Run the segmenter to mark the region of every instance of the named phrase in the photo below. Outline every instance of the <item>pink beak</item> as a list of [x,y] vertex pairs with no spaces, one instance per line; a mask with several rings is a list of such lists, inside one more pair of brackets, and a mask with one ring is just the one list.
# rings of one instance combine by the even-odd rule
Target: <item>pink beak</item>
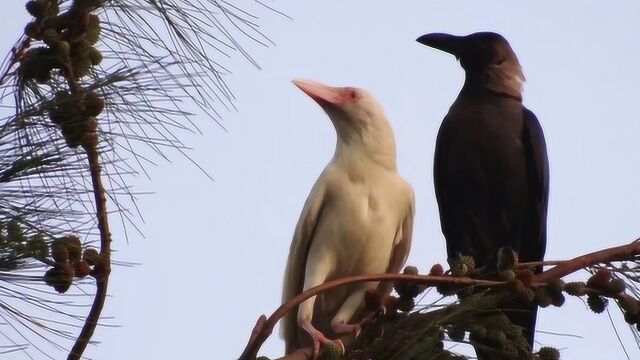
[[327,104],[340,105],[344,100],[341,88],[330,87],[314,81],[297,79],[292,81],[296,86],[313,99],[320,105]]

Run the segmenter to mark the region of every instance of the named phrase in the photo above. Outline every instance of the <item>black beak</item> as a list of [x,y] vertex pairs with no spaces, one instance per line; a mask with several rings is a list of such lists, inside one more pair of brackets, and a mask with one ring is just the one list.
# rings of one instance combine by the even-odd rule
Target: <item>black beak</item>
[[462,57],[465,48],[464,43],[465,37],[452,35],[443,33],[432,33],[423,35],[416,39],[416,41],[422,44],[448,53],[453,55],[458,59]]

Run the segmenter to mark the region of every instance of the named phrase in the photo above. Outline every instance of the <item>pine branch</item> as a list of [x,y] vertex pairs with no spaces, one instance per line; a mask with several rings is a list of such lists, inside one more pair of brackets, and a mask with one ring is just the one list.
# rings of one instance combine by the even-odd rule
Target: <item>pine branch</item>
[[[448,329],[452,331],[462,331],[462,336],[469,328],[469,317],[479,322],[486,321],[486,316],[481,312],[494,312],[500,308],[500,304],[518,299],[524,303],[533,301],[541,307],[550,305],[561,306],[564,302],[563,291],[572,296],[587,296],[589,305],[594,312],[598,313],[603,311],[607,304],[606,298],[615,299],[625,315],[625,319],[632,324],[640,323],[640,301],[624,291],[628,288],[621,279],[612,277],[612,271],[624,275],[631,283],[631,291],[637,293],[635,283],[640,281],[640,275],[634,275],[640,270],[640,264],[631,270],[626,263],[619,267],[613,266],[614,262],[637,262],[640,255],[640,241],[636,240],[630,244],[601,250],[564,261],[517,263],[511,264],[513,278],[500,281],[477,280],[466,277],[413,275],[401,274],[363,275],[331,281],[303,292],[281,306],[268,318],[262,314],[253,330],[249,342],[239,360],[254,360],[261,346],[271,333],[277,321],[302,302],[311,297],[333,288],[358,282],[381,281],[395,281],[397,290],[401,293],[397,284],[402,283],[414,283],[424,287],[439,286],[461,296],[461,302],[441,309],[413,313],[393,329],[406,332],[414,324],[422,324],[416,331],[423,332],[431,326],[441,327],[454,325]],[[599,268],[586,283],[574,283],[566,284],[559,279],[577,271],[594,269]],[[312,358],[313,348],[302,348],[278,359],[283,360],[307,360]],[[536,276],[528,269],[543,266],[553,266]],[[458,312],[465,312],[463,323],[457,323],[451,319]],[[557,350],[544,348],[540,351],[545,354],[555,354]],[[351,336],[340,338],[347,344],[351,344],[353,340]],[[517,335],[509,335],[517,343],[522,338]],[[391,331],[388,323],[384,332],[386,337]],[[473,292],[471,307],[467,297]],[[457,335],[449,335],[457,341],[462,341]],[[522,344],[522,351],[527,351],[528,344]],[[418,338],[417,334],[407,335],[408,338]],[[381,339],[376,338],[371,344],[380,343]],[[478,288],[486,288],[487,291],[478,293]],[[502,327],[508,328],[511,323],[507,321]],[[361,341],[360,348],[369,346]],[[387,347],[397,342],[397,337]],[[509,276],[509,271],[500,273]],[[472,267],[467,273],[473,274]],[[451,268],[458,268],[454,263]],[[517,347],[509,351],[516,351]]]
[[249,342],[238,360],[254,360],[260,347],[271,334],[276,323],[290,311],[306,300],[323,292],[339,287],[355,283],[378,281],[416,282],[428,286],[433,286],[441,284],[460,286],[499,287],[507,285],[507,282],[500,282],[459,277],[418,275],[396,274],[379,274],[375,275],[362,275],[333,280],[311,288],[294,297],[289,301],[279,307],[268,319],[262,314],[253,330]]
[[84,352],[92,337],[97,325],[108,294],[108,286],[109,276],[111,272],[111,234],[109,229],[108,214],[106,203],[106,192],[102,182],[98,146],[97,121],[94,119],[90,119],[91,124],[83,142],[83,147],[86,153],[89,164],[96,206],[96,215],[98,222],[98,226],[100,233],[100,261],[95,266],[93,274],[96,280],[96,292],[92,306],[84,325],[75,343],[68,356],[68,360],[79,360]]
[[[68,359],[80,359],[95,330],[107,295],[107,286],[112,264],[106,202],[111,201],[111,211],[121,217],[123,223],[138,230],[130,212],[121,199],[136,205],[134,195],[127,184],[127,176],[145,172],[145,166],[155,163],[153,155],[167,160],[166,150],[176,151],[191,161],[180,138],[180,132],[200,133],[193,119],[195,114],[185,110],[194,105],[216,122],[221,123],[221,111],[234,109],[234,95],[224,81],[230,73],[228,66],[216,60],[216,55],[227,60],[237,53],[256,65],[242,45],[246,42],[267,45],[271,42],[260,30],[257,17],[244,7],[251,5],[276,14],[280,12],[258,3],[243,4],[243,9],[226,1],[207,0],[31,0],[25,6],[33,18],[3,63],[0,79],[0,100],[5,100],[12,114],[0,119],[0,225],[19,220],[26,236],[7,245],[0,240],[0,269],[32,271],[50,267],[43,277],[0,273],[0,281],[16,285],[7,289],[0,285],[0,306],[7,315],[0,314],[1,320],[16,321],[28,331],[10,325],[31,347],[15,346],[26,352],[34,348],[42,357],[53,358],[50,351],[40,348],[32,338],[61,351],[69,351],[55,340],[75,341]],[[95,278],[96,291],[83,291],[83,295],[94,295],[88,316],[81,315],[77,301],[45,299],[42,289],[19,287],[24,282],[37,285],[45,283],[61,293],[86,282],[78,281],[90,274]],[[20,311],[22,305],[35,306],[66,317],[67,321],[49,320],[49,324]],[[82,244],[76,234],[99,238],[99,252]],[[17,308],[4,303],[4,298],[19,299]],[[39,253],[16,251],[36,244]],[[75,338],[76,322],[83,322],[79,336]],[[62,311],[63,305],[75,311]]]

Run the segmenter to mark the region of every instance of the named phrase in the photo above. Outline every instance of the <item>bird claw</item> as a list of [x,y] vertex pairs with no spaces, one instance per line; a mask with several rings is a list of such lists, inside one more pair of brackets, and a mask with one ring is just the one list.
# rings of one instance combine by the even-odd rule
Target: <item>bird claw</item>
[[335,344],[339,346],[343,355],[345,352],[345,348],[341,340],[331,340],[326,337],[323,333],[314,328],[309,319],[301,323],[302,328],[308,333],[312,340],[313,344],[313,360],[315,360],[319,357],[320,353],[321,345]]

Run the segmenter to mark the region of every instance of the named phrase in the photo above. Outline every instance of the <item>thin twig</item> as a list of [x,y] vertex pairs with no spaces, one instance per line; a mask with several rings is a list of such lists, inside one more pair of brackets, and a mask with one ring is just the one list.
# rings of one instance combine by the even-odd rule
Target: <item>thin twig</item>
[[621,261],[633,259],[640,254],[640,241],[637,240],[629,244],[601,250],[577,257],[571,260],[562,263],[540,274],[536,275],[534,281],[537,282],[545,283],[553,279],[561,278],[576,271],[598,264],[616,261]]
[[93,276],[96,278],[96,292],[92,306],[84,325],[73,347],[68,356],[67,360],[79,360],[91,339],[97,325],[107,296],[108,282],[111,269],[111,250],[110,246],[111,242],[111,234],[109,228],[105,191],[101,177],[101,169],[97,144],[98,143],[96,130],[97,126],[95,119],[91,118],[90,121],[92,125],[87,134],[83,146],[88,158],[96,206],[96,213],[100,235],[100,249],[101,261],[95,267]]

